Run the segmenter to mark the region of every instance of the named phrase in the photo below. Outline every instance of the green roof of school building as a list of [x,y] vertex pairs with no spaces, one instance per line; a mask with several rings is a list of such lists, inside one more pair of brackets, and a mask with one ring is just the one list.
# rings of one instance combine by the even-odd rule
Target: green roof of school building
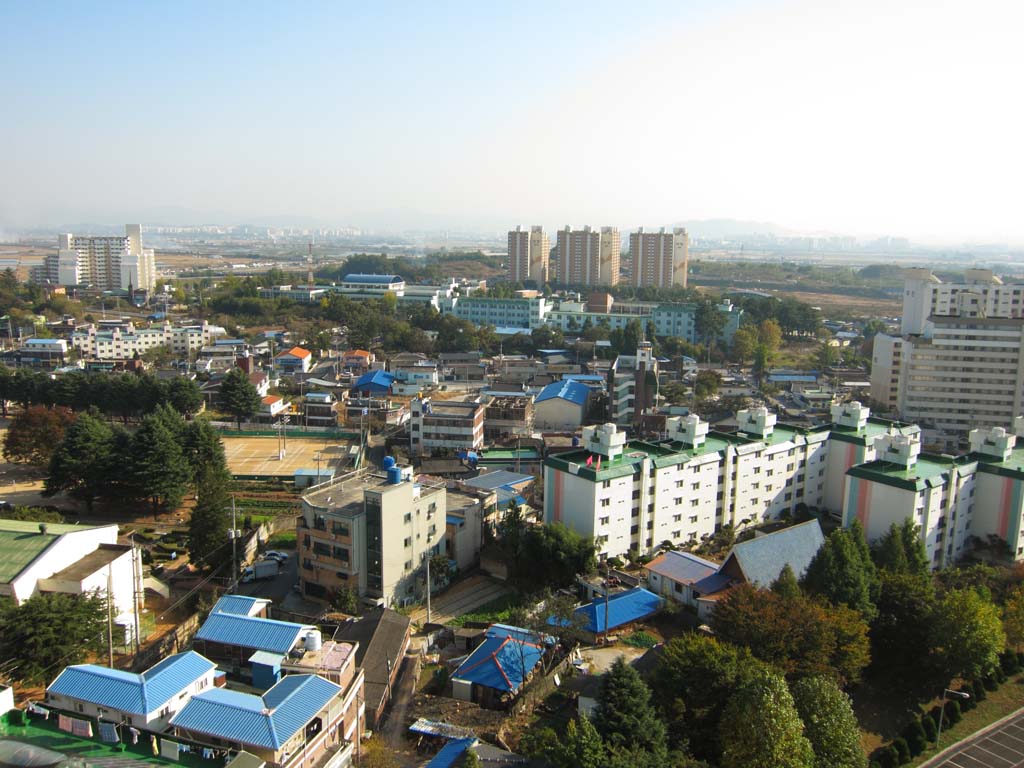
[[44,551],[61,535],[68,532],[85,529],[84,526],[50,523],[45,523],[46,533],[41,532],[40,523],[31,521],[0,520],[0,583],[9,583],[40,554]]

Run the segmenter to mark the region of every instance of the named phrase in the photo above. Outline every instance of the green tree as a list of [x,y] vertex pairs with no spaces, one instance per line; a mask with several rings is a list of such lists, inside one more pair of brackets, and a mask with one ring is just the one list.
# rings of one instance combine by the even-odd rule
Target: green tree
[[712,344],[720,338],[725,328],[727,318],[725,314],[720,312],[713,301],[706,299],[698,303],[694,318],[694,323],[696,336],[703,341],[707,348],[709,356]]
[[583,537],[559,523],[550,525],[529,526],[522,532],[518,559],[514,567],[516,581],[530,592],[545,587],[556,589],[572,584],[577,574],[592,573],[596,568],[595,548],[592,539]]
[[798,581],[788,561],[784,566],[777,579],[770,586],[771,591],[783,597],[790,598],[796,598],[802,595]]
[[401,764],[379,735],[375,735],[362,744],[362,752],[359,762],[359,768],[401,768]]
[[190,560],[194,565],[216,568],[229,559],[230,523],[228,508],[230,501],[224,474],[213,467],[205,466],[198,471],[196,492],[197,500],[190,517],[188,535],[188,547]]
[[716,395],[721,385],[722,381],[721,376],[715,371],[707,370],[703,370],[697,373],[694,382],[694,394],[699,399],[704,399]]
[[1004,631],[1006,636],[1007,645],[1019,653],[1024,642],[1024,586],[1019,585],[1010,592],[1005,601],[1002,615]]
[[232,368],[227,374],[221,384],[219,396],[222,407],[235,418],[238,429],[241,429],[241,421],[251,419],[259,410],[261,399],[255,386],[250,382],[247,374],[239,368]]
[[723,749],[721,763],[722,768],[813,768],[814,756],[811,744],[803,734],[804,728],[796,709],[793,698],[781,677],[771,672],[762,672],[732,695],[720,725]]
[[853,710],[850,698],[840,690],[833,679],[819,676],[801,679],[792,684],[791,691],[797,711],[804,725],[804,734],[810,742],[815,756],[814,768],[864,768],[867,761],[861,745],[859,726]]
[[167,402],[177,411],[186,417],[190,417],[201,409],[203,404],[203,397],[196,382],[182,376],[177,376],[167,381],[166,392]]
[[664,765],[668,757],[667,739],[664,725],[658,716],[650,700],[650,690],[633,667],[620,656],[605,675],[599,694],[594,720],[594,726],[608,749],[631,753],[637,761],[633,765]]
[[839,528],[831,533],[810,563],[803,578],[803,584],[811,593],[820,595],[833,604],[845,605],[858,611],[870,621],[876,614],[875,602],[878,598],[879,584],[875,566],[868,553],[862,528],[855,522],[849,529]]
[[828,368],[835,365],[839,360],[839,353],[837,348],[829,344],[828,341],[823,341],[814,355],[814,362],[817,367],[821,369]]
[[340,586],[332,593],[330,602],[332,609],[350,615],[357,615],[359,612],[359,599],[357,591],[345,585]]
[[182,450],[178,437],[159,416],[152,415],[147,417],[132,438],[131,477],[133,487],[140,498],[149,498],[155,514],[160,507],[171,508],[176,507],[184,497],[192,477],[191,469]]
[[923,684],[930,676],[931,668],[929,628],[936,597],[932,581],[929,577],[883,569],[880,573],[881,579],[880,595],[877,604],[877,614],[871,625],[870,637],[873,665],[877,671],[905,687],[915,687]]
[[211,468],[225,475],[229,475],[223,442],[219,434],[206,418],[198,418],[188,424],[184,431],[182,438],[183,453],[194,477],[198,477],[200,468]]
[[577,720],[569,720],[563,739],[555,744],[554,748],[549,751],[547,758],[555,768],[603,768],[606,764],[605,749],[600,735],[591,721],[584,715]]
[[756,326],[752,324],[745,324],[736,330],[733,337],[733,356],[738,363],[743,364],[748,360],[751,359],[759,342],[758,331]]
[[930,625],[931,643],[944,676],[948,679],[959,677],[974,679],[983,677],[997,668],[999,654],[1004,650],[1006,639],[997,607],[980,596],[974,589],[951,590],[938,601]]
[[44,496],[51,496],[63,491],[86,504],[87,510],[91,513],[95,500],[109,487],[108,480],[113,458],[114,434],[109,424],[90,413],[83,413],[65,431],[64,438],[53,453],[44,485]]
[[19,606],[8,600],[0,601],[0,653],[3,659],[13,661],[11,675],[28,683],[36,684],[48,682],[56,672],[56,668],[81,662],[107,648],[107,601],[97,593],[78,595],[62,593],[42,593],[29,599]]
[[29,408],[16,416],[11,423],[4,438],[3,450],[5,458],[12,462],[24,462],[40,468],[47,467],[55,449],[62,440],[66,429],[75,419],[75,415],[70,409],[62,407],[48,408],[38,405]]
[[887,532],[875,542],[872,548],[872,555],[878,567],[895,572],[905,572],[924,575],[929,573],[930,565],[920,532],[920,527],[908,517],[901,525],[893,523]]
[[671,639],[664,645],[656,667],[649,679],[655,699],[668,724],[669,736],[675,748],[688,747],[696,757],[716,762],[721,750],[718,740],[719,726],[724,708],[733,692],[748,682],[766,666],[752,655],[750,650],[697,633],[687,633]]

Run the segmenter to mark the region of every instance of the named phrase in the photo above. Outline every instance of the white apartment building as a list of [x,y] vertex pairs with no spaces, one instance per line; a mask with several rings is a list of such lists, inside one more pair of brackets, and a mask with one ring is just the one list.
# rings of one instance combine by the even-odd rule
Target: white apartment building
[[204,322],[198,325],[175,326],[168,322],[137,330],[131,322],[112,324],[90,324],[80,327],[73,332],[71,338],[72,347],[84,358],[104,360],[126,360],[155,348],[166,348],[174,355],[185,356],[213,343],[214,339],[226,334],[225,328]]
[[874,459],[873,447],[880,436],[891,434],[917,434],[917,427],[870,417],[869,409],[856,402],[832,407],[833,425],[805,429],[776,424],[775,416],[762,408],[738,412],[739,429],[734,433],[712,431],[696,416],[668,418],[665,438],[656,442],[631,441],[613,424],[584,428],[580,449],[553,455],[545,459],[545,521],[561,522],[581,534],[594,537],[601,555],[621,555],[632,549],[649,552],[666,540],[681,545],[695,542],[727,524],[740,528],[779,517],[801,504],[841,512],[845,497],[843,491],[847,471],[853,464]]
[[1000,427],[972,430],[969,435],[971,452],[957,457],[922,453],[919,435],[885,435],[878,443],[876,460],[849,469],[843,510],[844,524],[860,521],[870,541],[882,535],[893,525],[911,518],[920,528],[928,557],[935,568],[952,565],[976,544],[995,537],[1006,544],[1005,552],[992,554],[1003,559],[1024,560],[1024,448],[1017,447],[1017,439],[1024,435],[1024,418],[1016,417],[1013,434]]
[[1024,284],[1004,284],[988,270],[966,270],[964,283],[944,284],[925,269],[911,269],[906,271],[901,332],[899,337],[880,335],[875,338],[871,379],[873,399],[897,409],[902,419],[920,424],[937,438],[967,434],[971,428],[1003,426],[1024,410],[1024,355],[1020,352],[1024,335]]
[[410,446],[413,455],[425,455],[439,449],[476,451],[484,445],[484,419],[486,408],[485,404],[473,401],[433,401],[429,398],[417,398],[410,403],[411,413],[409,424]]
[[557,232],[557,245],[558,269],[554,280],[563,285],[609,286],[619,284],[621,237],[618,229],[611,227],[602,227],[597,231],[586,225],[582,230],[574,230],[568,226]]
[[126,236],[102,237],[85,237],[67,233],[58,235],[58,252],[45,258],[45,271],[48,282],[65,286],[88,285],[101,290],[118,289],[122,290],[135,289],[153,291],[156,279],[156,270],[153,250],[142,248],[141,227],[135,223],[125,226]]
[[550,239],[541,226],[532,226],[528,231],[519,226],[508,232],[507,277],[510,282],[533,282],[539,289],[548,281],[548,266],[551,247]]
[[628,284],[638,287],[650,286],[659,287],[679,286],[686,288],[688,281],[688,259],[689,237],[685,228],[675,228],[669,233],[663,227],[657,232],[646,232],[642,227],[630,234],[630,246],[631,264]]
[[399,467],[385,459],[385,470],[362,469],[317,488],[304,496],[297,530],[300,585],[305,596],[327,600],[341,585],[351,588],[368,601],[385,605],[400,605],[422,594],[425,585],[424,558],[445,552],[447,496],[445,486],[418,481],[409,467]]

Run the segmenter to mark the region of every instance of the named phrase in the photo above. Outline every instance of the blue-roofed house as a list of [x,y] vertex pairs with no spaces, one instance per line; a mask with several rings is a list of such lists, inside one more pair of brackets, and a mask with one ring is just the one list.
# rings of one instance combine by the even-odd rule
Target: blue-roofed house
[[351,395],[358,397],[382,397],[390,394],[395,378],[393,374],[382,370],[372,370],[360,376],[351,389]]
[[718,565],[687,552],[679,551],[666,551],[656,557],[645,566],[649,589],[659,595],[693,607],[697,605],[696,601],[700,594],[695,585],[708,577],[715,575],[718,571]]
[[591,390],[587,385],[573,380],[556,381],[544,387],[534,400],[534,426],[539,429],[555,431],[574,431],[582,425],[588,413]]
[[308,635],[315,631],[315,627],[242,614],[213,611],[201,626],[194,639],[193,644],[196,650],[228,668],[234,675],[249,678],[251,674],[251,658],[256,651],[266,651],[282,655],[288,653],[300,645],[304,646]]
[[461,738],[449,740],[442,748],[423,768],[451,768],[461,764],[461,760],[468,749],[472,748],[478,741],[474,738]]
[[526,629],[496,624],[488,628],[485,640],[464,660],[451,676],[452,696],[458,700],[475,702],[486,709],[507,709],[541,664],[551,640]]
[[269,618],[269,608],[272,602],[267,599],[235,594],[225,594],[219,598],[217,602],[211,610],[211,613],[224,613],[254,617]]
[[[602,597],[577,608],[574,612],[575,617],[579,620],[583,631],[596,637],[633,623],[644,620],[659,611],[663,605],[663,598],[641,587],[636,587],[613,595],[606,600]],[[556,620],[552,618],[549,623],[556,624]]]
[[718,572],[737,582],[743,582],[764,588],[769,587],[778,577],[785,565],[789,564],[798,580],[802,576],[824,542],[824,537],[817,519],[806,522],[735,544]]
[[164,731],[173,715],[181,709],[192,696],[213,688],[216,665],[196,652],[188,651],[168,657],[141,674],[90,664],[73,665],[65,668],[47,688],[46,701],[48,705],[67,712],[153,731]]
[[[344,738],[343,718],[345,711],[341,704],[342,688],[316,675],[289,675],[261,696],[216,688],[193,697],[170,721],[177,735],[211,747],[244,750],[276,766],[284,766],[301,759],[301,765],[317,765],[329,751],[347,753],[350,760],[355,746]],[[348,765],[344,759],[339,759],[337,765]]]

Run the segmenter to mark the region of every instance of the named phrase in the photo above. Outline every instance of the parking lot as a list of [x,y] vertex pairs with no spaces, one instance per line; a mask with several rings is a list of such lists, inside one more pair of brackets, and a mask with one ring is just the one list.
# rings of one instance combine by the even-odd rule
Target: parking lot
[[1024,710],[1020,710],[1007,721],[992,730],[966,740],[955,747],[953,751],[939,757],[925,764],[924,768],[1024,768]]

